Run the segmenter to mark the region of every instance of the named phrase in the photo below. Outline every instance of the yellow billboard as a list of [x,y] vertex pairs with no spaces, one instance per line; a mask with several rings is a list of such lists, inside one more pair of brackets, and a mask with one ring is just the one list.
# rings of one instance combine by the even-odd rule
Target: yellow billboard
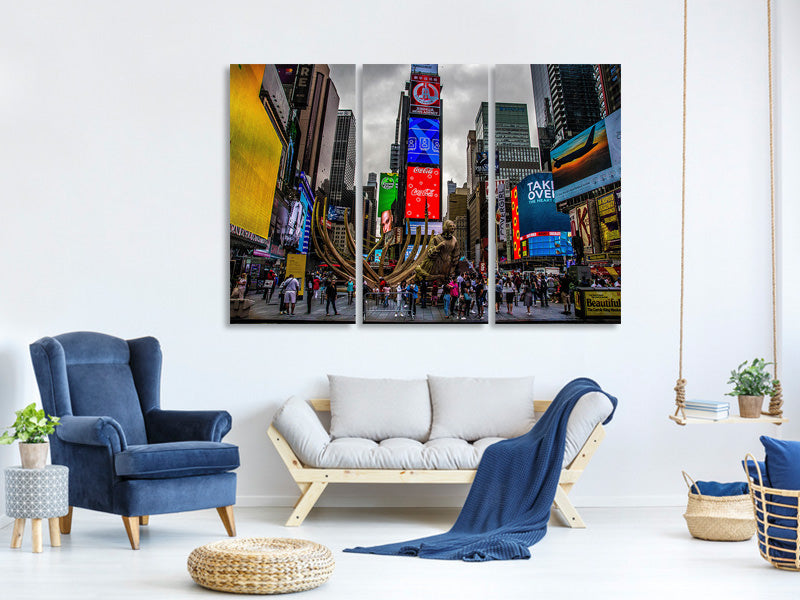
[[584,317],[621,317],[621,290],[613,290],[581,289],[576,296],[575,304],[576,312],[581,312]]
[[286,277],[292,275],[299,280],[300,286],[300,291],[299,296],[303,295],[303,291],[305,290],[305,281],[306,255],[302,254],[289,253],[286,257]]
[[282,148],[280,139],[259,97],[265,65],[231,64],[230,69],[230,223],[264,238],[268,238],[275,188],[280,164]]

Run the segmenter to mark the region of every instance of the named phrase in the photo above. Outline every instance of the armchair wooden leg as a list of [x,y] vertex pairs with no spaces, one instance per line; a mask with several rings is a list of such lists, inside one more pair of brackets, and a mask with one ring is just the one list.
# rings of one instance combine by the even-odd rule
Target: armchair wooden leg
[[139,523],[141,526],[145,526],[149,525],[149,515],[144,515],[139,517]]
[[129,540],[131,546],[133,550],[139,550],[139,517],[137,516],[130,517],[126,516],[122,516],[122,518]]
[[69,509],[67,515],[59,518],[60,533],[65,535],[70,534],[71,530],[72,519],[73,513],[73,507],[69,505]]
[[305,491],[295,506],[294,510],[287,521],[286,526],[300,526],[327,486],[327,482],[313,482]]
[[223,507],[217,507],[217,511],[222,521],[227,533],[231,537],[235,537],[236,535],[235,518],[234,520],[233,506],[225,506]]
[[586,528],[586,526],[578,512],[568,498],[566,491],[559,485],[557,488],[556,494],[554,502],[555,507],[559,510],[570,528]]

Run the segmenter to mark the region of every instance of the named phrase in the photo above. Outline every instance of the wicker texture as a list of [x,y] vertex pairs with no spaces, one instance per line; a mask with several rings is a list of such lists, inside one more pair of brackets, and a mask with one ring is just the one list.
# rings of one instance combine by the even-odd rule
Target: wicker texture
[[225,540],[195,548],[189,556],[187,566],[192,579],[201,586],[218,591],[247,594],[275,594],[302,591],[315,588],[327,581],[334,570],[334,561],[331,551],[325,546],[306,540],[283,538],[239,538],[232,540]]
[[[684,515],[690,534],[696,538],[711,541],[744,541],[752,538],[756,530],[756,523],[752,505],[749,494],[715,497],[692,492],[692,484],[687,481],[689,488],[687,509]],[[684,479],[689,477],[684,471]]]
[[758,545],[761,556],[778,569],[796,571],[800,571],[800,521],[798,521],[798,503],[800,503],[800,490],[782,490],[764,486],[761,471],[756,460],[751,453],[745,457],[745,464],[753,463],[758,476],[757,483],[752,477],[748,477],[749,495],[757,521]]

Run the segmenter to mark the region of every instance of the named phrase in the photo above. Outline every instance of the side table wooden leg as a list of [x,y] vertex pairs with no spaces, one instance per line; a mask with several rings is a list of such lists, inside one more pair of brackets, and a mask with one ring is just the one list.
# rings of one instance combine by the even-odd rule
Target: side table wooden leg
[[32,519],[32,551],[35,553],[40,553],[43,551],[42,534],[42,519]]
[[25,519],[15,519],[12,535],[11,542],[11,548],[19,548],[21,547],[23,535],[25,527]]
[[60,547],[61,543],[59,521],[58,517],[54,518],[49,518],[49,527],[50,543],[51,547]]

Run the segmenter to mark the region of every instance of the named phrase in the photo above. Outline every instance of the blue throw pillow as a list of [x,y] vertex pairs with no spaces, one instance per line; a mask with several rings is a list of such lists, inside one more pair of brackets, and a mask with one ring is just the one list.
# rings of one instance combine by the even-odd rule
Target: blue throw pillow
[[691,488],[693,493],[698,493],[705,496],[720,497],[744,495],[748,493],[748,487],[745,482],[723,483],[712,481],[698,481]]
[[780,440],[761,435],[760,439],[765,449],[766,456],[765,460],[771,486],[777,489],[800,490],[800,442]]

